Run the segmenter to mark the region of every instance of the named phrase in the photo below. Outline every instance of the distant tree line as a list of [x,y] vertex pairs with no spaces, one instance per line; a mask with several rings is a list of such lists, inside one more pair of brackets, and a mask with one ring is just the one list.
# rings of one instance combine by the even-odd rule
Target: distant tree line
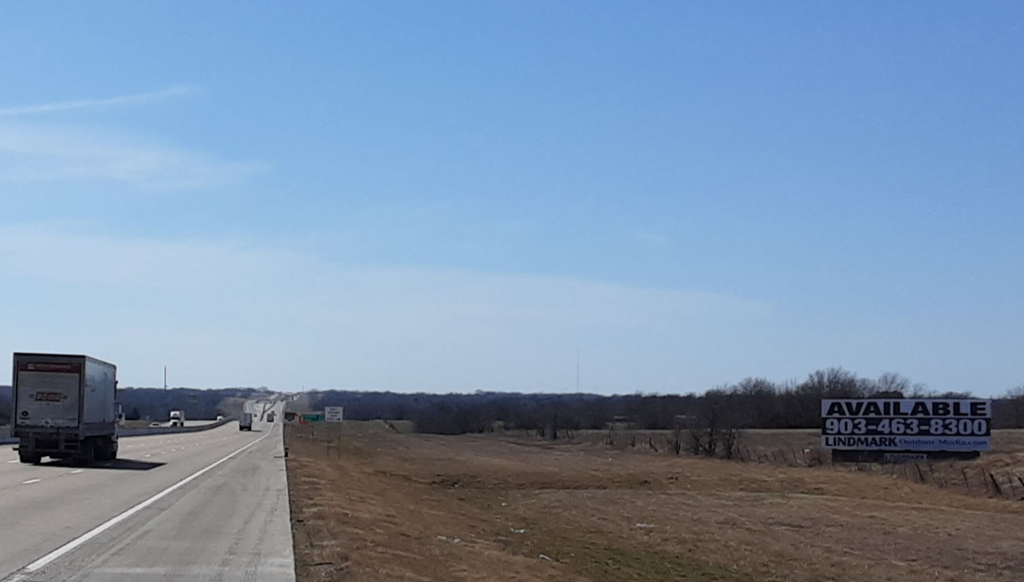
[[[142,420],[167,421],[171,409],[183,410],[187,419],[212,419],[219,415],[227,416],[238,415],[241,411],[242,403],[246,400],[267,392],[267,389],[245,388],[217,389],[212,390],[183,388],[156,389],[152,388],[120,388],[118,392],[118,399],[128,420]],[[7,386],[0,386],[0,425],[10,424],[12,400],[11,388]]]
[[[933,392],[899,374],[884,374],[878,378],[864,378],[839,367],[815,371],[799,382],[776,383],[764,378],[748,378],[736,384],[713,388],[702,394],[665,395],[641,394],[617,395],[477,392],[470,394],[400,394],[388,392],[322,391],[304,393],[303,399],[310,410],[323,410],[324,406],[345,406],[345,418],[356,420],[388,419],[413,421],[418,432],[441,434],[487,433],[500,427],[506,430],[529,430],[550,438],[557,438],[559,431],[604,429],[616,424],[643,430],[677,430],[682,425],[697,432],[710,425],[724,429],[820,428],[820,403],[823,398],[971,398],[970,392]],[[1023,385],[994,400],[994,426],[1001,428],[1024,428],[1024,389]]]
[[165,389],[149,388],[123,388],[118,390],[118,399],[128,420],[144,420],[167,421],[171,410],[183,410],[187,419],[213,419],[219,416],[238,416],[242,410],[242,404],[245,400],[257,397],[267,391],[252,388],[209,389],[173,388]]
[[[865,378],[838,367],[814,371],[802,381],[776,383],[764,378],[748,378],[736,384],[717,387],[702,394],[661,395],[640,393],[623,395],[477,392],[470,394],[443,394],[340,391],[314,391],[303,393],[299,402],[289,403],[289,410],[322,411],[325,406],[345,406],[345,418],[356,420],[388,419],[412,421],[419,433],[454,434],[489,432],[497,429],[533,431],[548,438],[583,429],[602,430],[614,425],[644,430],[687,430],[691,438],[688,447],[716,447],[719,440],[730,441],[731,430],[757,428],[820,428],[820,402],[822,398],[902,397],[931,398],[970,398],[970,392],[935,393],[899,374],[885,374],[878,378]],[[119,390],[119,399],[129,419],[166,421],[172,409],[184,409],[187,418],[199,419],[240,414],[243,401],[269,392],[264,388],[239,388],[210,390],[179,388],[170,389],[130,388]],[[1024,384],[993,400],[995,428],[1024,428]],[[6,424],[10,416],[11,399],[9,387],[0,387],[0,424]]]
[[11,412],[12,402],[12,391],[10,386],[0,386],[0,426],[9,424],[12,411]]

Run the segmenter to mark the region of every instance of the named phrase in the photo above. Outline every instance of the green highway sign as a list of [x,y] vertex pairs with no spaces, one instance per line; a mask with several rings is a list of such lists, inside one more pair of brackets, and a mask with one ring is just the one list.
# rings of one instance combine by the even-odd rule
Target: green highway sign
[[302,422],[324,422],[324,413],[314,413],[312,414],[304,414],[301,416]]

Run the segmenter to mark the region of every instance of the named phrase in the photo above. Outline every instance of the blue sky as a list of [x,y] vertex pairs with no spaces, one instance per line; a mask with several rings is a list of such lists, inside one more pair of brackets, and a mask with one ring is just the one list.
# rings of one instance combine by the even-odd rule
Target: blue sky
[[119,363],[122,385],[158,385],[167,364],[173,385],[353,388],[438,391],[575,389],[578,351],[582,390],[689,392],[758,375],[785,381],[829,365],[870,376],[895,370],[936,389],[996,394],[1023,382],[1024,196],[1024,9],[1018,3],[874,3],[464,2],[284,3],[126,2],[50,7],[25,2],[0,8],[0,325],[0,351],[86,352]]

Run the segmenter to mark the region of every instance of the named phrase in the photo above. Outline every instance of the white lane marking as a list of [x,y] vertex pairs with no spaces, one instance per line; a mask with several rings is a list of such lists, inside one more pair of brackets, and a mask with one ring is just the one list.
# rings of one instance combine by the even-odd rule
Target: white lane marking
[[272,434],[268,432],[256,440],[232,452],[224,457],[174,484],[166,489],[109,520],[24,567],[18,574],[10,578],[10,582],[15,582],[26,579],[20,573],[31,573],[39,570],[104,532],[125,520],[216,467],[227,461],[239,453],[257,444]]
[[152,456],[151,454],[147,454],[146,456],[145,454],[145,458],[148,458]]
[[70,471],[70,474],[78,474],[83,472],[85,470],[83,469],[78,469]]
[[32,484],[40,482],[42,480],[37,478],[38,479],[32,479],[24,481],[23,482],[22,484]]
[[17,463],[20,461],[16,459],[17,460],[11,460],[7,462],[8,464]]

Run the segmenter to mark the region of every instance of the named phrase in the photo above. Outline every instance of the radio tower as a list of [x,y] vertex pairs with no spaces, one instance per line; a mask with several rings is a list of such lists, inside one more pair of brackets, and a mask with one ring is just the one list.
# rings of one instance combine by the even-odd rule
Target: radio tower
[[579,393],[580,387],[580,352],[579,347],[577,351],[576,374],[576,392]]

